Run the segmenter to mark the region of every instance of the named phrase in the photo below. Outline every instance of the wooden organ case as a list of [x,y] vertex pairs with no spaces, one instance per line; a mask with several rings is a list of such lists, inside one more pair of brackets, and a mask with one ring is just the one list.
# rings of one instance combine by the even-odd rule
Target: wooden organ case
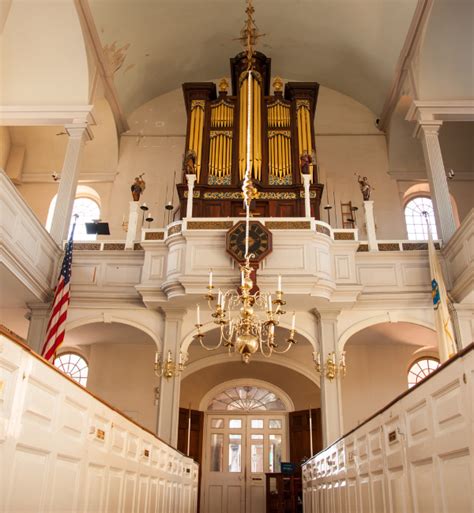
[[[256,51],[252,83],[253,90],[251,140],[252,179],[256,190],[255,198],[252,202],[252,212],[254,216],[269,217],[305,217],[302,169],[311,176],[310,193],[311,215],[318,219],[323,186],[318,183],[317,168],[315,162],[314,121],[319,87],[318,83],[289,82],[284,85],[277,77],[273,82],[274,95],[270,95],[270,81],[271,59]],[[248,76],[246,72],[245,52],[231,59],[232,94],[228,96],[228,81],[221,81],[217,95],[215,83],[184,83],[183,87],[187,116],[186,155],[192,154],[194,173],[196,177],[193,202],[193,217],[235,217],[244,215],[241,186],[245,171],[247,144]],[[177,187],[180,200],[181,216],[185,215],[188,190],[186,183],[186,156],[182,181]],[[301,159],[303,155],[309,156],[311,163],[302,168]]]

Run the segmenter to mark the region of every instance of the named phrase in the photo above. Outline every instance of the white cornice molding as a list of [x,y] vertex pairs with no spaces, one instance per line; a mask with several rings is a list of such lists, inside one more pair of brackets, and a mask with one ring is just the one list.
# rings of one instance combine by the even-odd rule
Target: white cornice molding
[[[86,171],[80,173],[79,179],[79,183],[108,182],[114,182],[115,179],[118,173],[117,171],[91,172]],[[51,172],[27,172],[22,174],[20,182],[23,183],[55,183],[52,178],[53,169]],[[61,170],[57,170],[59,175]]]
[[80,124],[92,125],[96,124],[92,113],[93,105],[80,105],[76,106],[64,105],[40,106],[10,106],[0,105],[0,126],[60,126]]
[[416,55],[433,6],[434,0],[419,0],[416,8],[403,46],[396,66],[395,75],[380,115],[379,129],[383,131],[387,130],[392,115],[402,94],[403,87],[407,79],[412,84],[412,88],[415,87],[412,75],[411,68],[413,60]]
[[130,129],[127,119],[122,109],[119,97],[112,77],[108,73],[103,49],[99,34],[96,26],[87,0],[75,0],[75,4],[83,30],[84,35],[88,40],[89,44],[94,56],[98,71],[102,79],[105,91],[104,96],[108,101],[113,113],[119,135]]
[[474,121],[474,99],[466,100],[416,100],[412,102],[406,116],[406,121],[415,121],[420,125],[448,121]]

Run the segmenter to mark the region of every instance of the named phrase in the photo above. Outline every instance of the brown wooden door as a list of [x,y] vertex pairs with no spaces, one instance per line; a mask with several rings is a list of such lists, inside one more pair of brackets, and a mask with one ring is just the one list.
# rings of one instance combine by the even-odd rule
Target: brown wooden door
[[[310,433],[309,410],[291,412],[289,415],[290,449],[290,462],[298,464],[312,456],[310,449]],[[322,450],[322,434],[321,413],[321,409],[311,409],[312,421],[313,454],[316,454]]]
[[204,414],[200,411],[191,410],[180,408],[179,413],[178,440],[178,450],[187,456],[188,450],[188,440],[189,416],[191,416],[191,427],[189,441],[189,457],[193,458],[196,462],[201,463],[202,459],[203,422]]

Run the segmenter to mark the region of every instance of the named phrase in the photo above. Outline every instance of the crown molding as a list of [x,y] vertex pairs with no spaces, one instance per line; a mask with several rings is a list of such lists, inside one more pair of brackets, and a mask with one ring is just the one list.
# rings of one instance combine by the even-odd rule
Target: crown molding
[[0,126],[55,126],[76,125],[80,124],[93,125],[97,124],[92,113],[93,105],[84,105],[72,106],[68,105],[34,106],[20,106],[0,105]]
[[419,125],[436,123],[446,121],[474,121],[474,100],[469,99],[467,100],[414,100],[408,110],[406,117],[406,121],[416,121]]
[[[117,171],[91,172],[80,172],[79,183],[108,182],[113,182],[118,173]],[[26,172],[22,173],[19,183],[57,183],[53,181],[52,172]],[[60,170],[58,170],[58,174],[60,174]]]

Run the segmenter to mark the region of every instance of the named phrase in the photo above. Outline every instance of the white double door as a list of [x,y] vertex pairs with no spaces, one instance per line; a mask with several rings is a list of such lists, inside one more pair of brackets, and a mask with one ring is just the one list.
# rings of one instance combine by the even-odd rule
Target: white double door
[[245,414],[239,415],[217,414],[208,414],[206,420],[204,454],[202,473],[202,489],[201,497],[202,513],[263,513],[265,509],[265,472],[280,472],[280,463],[287,460],[287,417],[282,414]]

